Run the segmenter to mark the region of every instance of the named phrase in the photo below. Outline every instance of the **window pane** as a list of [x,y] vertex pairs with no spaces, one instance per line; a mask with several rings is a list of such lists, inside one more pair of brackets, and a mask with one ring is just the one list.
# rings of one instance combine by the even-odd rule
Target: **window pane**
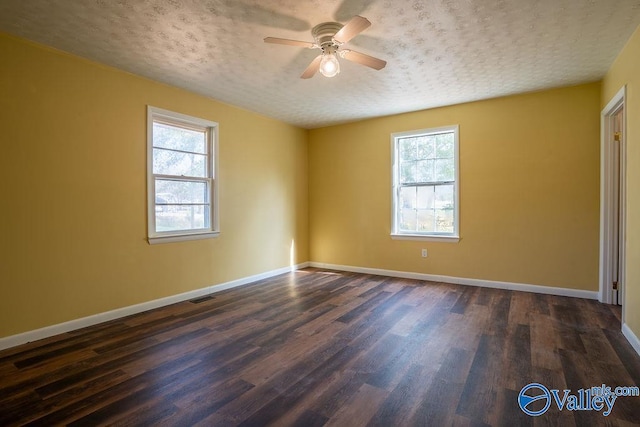
[[437,158],[454,158],[454,133],[445,133],[443,134],[438,134],[436,137],[436,154]]
[[207,177],[207,155],[184,153],[175,151],[153,148],[153,173],[157,174],[183,176],[202,177]]
[[418,218],[417,231],[422,232],[431,232],[435,231],[434,222],[435,217],[433,210],[429,209],[430,210],[418,210]]
[[418,159],[433,159],[435,156],[435,137],[431,136],[424,136],[417,138],[418,142],[417,153],[418,151]]
[[403,187],[400,191],[400,205],[404,210],[404,208],[411,209],[415,209],[417,200],[416,199],[417,194],[416,193],[416,187]]
[[399,224],[401,231],[416,231],[417,219],[417,211],[414,209],[402,209],[400,213]]
[[416,143],[415,138],[403,138],[399,140],[400,160],[416,160]]
[[452,158],[450,159],[439,159],[435,161],[435,181],[454,181],[455,177],[455,168],[454,159]]
[[417,162],[416,182],[432,182],[434,178],[434,160],[422,160]]
[[157,179],[155,189],[156,204],[161,204],[166,203],[170,204],[193,203],[209,203],[209,193],[207,183],[196,181],[181,181]]
[[191,130],[156,122],[153,122],[153,146],[183,151],[206,154],[207,153],[206,134],[204,131]]
[[400,179],[402,183],[411,183],[416,182],[416,162],[411,161],[407,162],[402,162],[400,166]]
[[187,230],[204,229],[210,227],[210,218],[207,216],[210,208],[208,205],[169,206],[157,207],[155,215],[156,223],[156,232]]
[[417,209],[434,209],[434,201],[435,195],[434,190],[434,186],[422,186],[417,188]]
[[445,210],[435,210],[436,222],[436,227],[435,231],[439,232],[443,232],[452,233],[454,230],[453,211],[454,210],[450,209]]
[[435,187],[435,209],[454,209],[454,190],[453,185],[441,185]]

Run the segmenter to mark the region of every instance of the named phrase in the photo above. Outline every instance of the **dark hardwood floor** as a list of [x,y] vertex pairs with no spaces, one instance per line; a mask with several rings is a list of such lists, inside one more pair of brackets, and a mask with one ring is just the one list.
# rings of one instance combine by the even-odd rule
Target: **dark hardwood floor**
[[540,417],[527,416],[518,406],[519,391],[533,381],[557,390],[571,389],[572,393],[595,386],[637,386],[640,382],[640,359],[620,332],[620,308],[588,300],[313,269],[305,270],[20,346],[0,352],[0,425],[193,425],[404,426],[556,425],[560,426],[635,425],[640,422],[640,397],[618,397],[608,418],[601,412],[560,410],[554,405]]

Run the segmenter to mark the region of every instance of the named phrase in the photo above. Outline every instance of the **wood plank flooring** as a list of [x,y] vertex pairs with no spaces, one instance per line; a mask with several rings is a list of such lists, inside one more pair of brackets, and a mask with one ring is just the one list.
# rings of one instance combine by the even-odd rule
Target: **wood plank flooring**
[[637,386],[640,382],[640,359],[620,332],[620,308],[588,300],[313,269],[306,269],[204,297],[68,333],[0,352],[0,426],[31,425],[291,426],[518,426],[640,425],[640,397],[618,397],[608,418],[600,412],[559,410],[554,405],[543,415],[532,418],[521,411],[516,400],[522,387],[534,381],[553,389],[581,390],[595,386]]

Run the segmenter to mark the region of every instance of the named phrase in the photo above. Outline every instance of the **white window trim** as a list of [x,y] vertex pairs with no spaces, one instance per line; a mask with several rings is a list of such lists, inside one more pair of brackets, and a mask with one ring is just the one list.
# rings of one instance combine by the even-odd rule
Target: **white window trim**
[[[456,243],[460,240],[459,217],[460,184],[459,163],[459,125],[450,125],[441,127],[401,132],[392,133],[390,139],[392,164],[391,173],[391,194],[392,205],[391,208],[391,239],[396,240],[431,241]],[[454,233],[405,233],[397,231],[397,205],[398,201],[397,194],[397,183],[399,180],[399,162],[397,156],[397,141],[403,137],[417,136],[423,134],[427,134],[447,132],[454,131],[454,153],[455,173],[454,196],[455,203],[454,210]]]
[[[206,239],[216,237],[220,234],[219,225],[218,180],[218,123],[211,121],[147,105],[147,208],[148,240],[149,244],[165,243]],[[211,210],[211,221],[210,228],[204,230],[164,232],[155,232],[155,176],[153,172],[153,125],[154,119],[164,119],[172,122],[181,122],[188,126],[196,126],[209,128],[207,144],[210,162],[208,166],[211,182],[210,194]]]

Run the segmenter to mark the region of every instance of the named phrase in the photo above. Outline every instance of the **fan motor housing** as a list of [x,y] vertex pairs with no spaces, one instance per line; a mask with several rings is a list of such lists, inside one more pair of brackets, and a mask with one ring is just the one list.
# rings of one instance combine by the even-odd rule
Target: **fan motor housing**
[[312,35],[319,46],[324,47],[334,44],[333,38],[335,35],[343,26],[342,24],[335,22],[326,22],[316,25],[311,31]]

